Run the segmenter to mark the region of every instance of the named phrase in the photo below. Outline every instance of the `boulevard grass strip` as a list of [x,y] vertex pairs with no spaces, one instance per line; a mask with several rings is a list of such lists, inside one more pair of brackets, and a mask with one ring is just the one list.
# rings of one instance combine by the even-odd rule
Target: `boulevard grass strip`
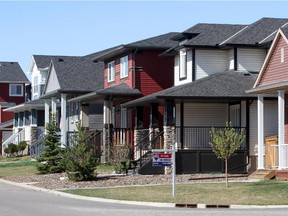
[[17,157],[13,158],[1,158],[0,163],[0,177],[11,176],[24,176],[36,174],[37,170],[36,167],[36,163],[35,161],[31,161],[31,159],[27,157]]
[[172,197],[171,185],[147,186],[137,186],[125,187],[90,189],[66,190],[62,192],[84,196],[121,200],[152,202],[179,203],[186,204],[197,204],[202,203],[214,205],[229,205],[233,204],[244,205],[288,205],[288,181],[282,181],[272,180],[270,181],[234,183],[230,183],[230,188],[225,187],[225,183],[202,183],[178,184],[176,188],[177,189],[176,198]]

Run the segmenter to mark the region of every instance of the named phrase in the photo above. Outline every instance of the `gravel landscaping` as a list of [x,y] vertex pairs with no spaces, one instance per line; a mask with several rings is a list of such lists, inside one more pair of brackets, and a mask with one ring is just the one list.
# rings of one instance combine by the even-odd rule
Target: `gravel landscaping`
[[[110,187],[130,185],[142,185],[171,184],[172,180],[171,175],[117,175],[110,173],[98,173],[98,175],[93,181],[73,182],[68,179],[65,173],[58,174],[39,175],[23,176],[11,176],[3,177],[3,179],[12,181],[20,183],[31,184],[31,185],[47,189],[57,190],[60,189],[72,189],[89,188],[106,187]],[[177,175],[176,183],[213,182],[225,182],[224,174],[187,174],[185,175]],[[229,182],[236,181],[248,181],[247,175],[243,174],[239,175],[229,174]]]

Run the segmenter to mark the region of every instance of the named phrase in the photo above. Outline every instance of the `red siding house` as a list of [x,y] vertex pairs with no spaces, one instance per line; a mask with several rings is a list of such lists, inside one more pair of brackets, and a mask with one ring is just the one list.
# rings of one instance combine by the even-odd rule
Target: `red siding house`
[[[255,83],[253,88],[247,91],[249,93],[258,94],[258,163],[257,170],[268,169],[276,169],[276,178],[284,178],[288,179],[288,109],[287,105],[288,101],[288,96],[287,92],[288,88],[288,27],[283,27],[278,30],[268,54],[263,65],[260,73]],[[265,128],[264,117],[264,109],[263,98],[267,97],[267,95],[275,95],[278,99],[278,108],[273,111],[278,114],[278,133],[274,142],[275,143],[270,143],[265,142],[264,132]]]
[[[173,86],[173,71],[174,59],[171,57],[164,57],[158,56],[164,51],[176,45],[176,41],[170,39],[178,33],[169,33],[120,46],[94,59],[96,61],[104,61],[105,65],[104,74],[104,89],[73,99],[79,101],[83,104],[88,103],[104,103],[104,118],[103,120],[104,126],[103,130],[104,136],[107,131],[113,130],[113,135],[109,139],[114,145],[125,144],[133,146],[137,139],[137,133],[134,137],[134,128],[143,133],[148,135],[149,131],[153,128],[159,131],[163,110],[156,104],[142,108],[131,109],[121,108],[121,104],[137,98],[151,94],[169,87]],[[102,158],[102,162],[106,162],[105,153]],[[104,142],[102,148],[105,149],[108,144]],[[150,122],[149,118],[154,118],[153,125]],[[135,116],[138,116],[137,121],[135,121]]]
[[18,63],[16,62],[0,62],[0,141],[3,142],[12,134],[12,130],[14,114],[13,112],[3,112],[4,109],[8,108],[21,103],[25,103],[25,85],[30,83],[28,79]]

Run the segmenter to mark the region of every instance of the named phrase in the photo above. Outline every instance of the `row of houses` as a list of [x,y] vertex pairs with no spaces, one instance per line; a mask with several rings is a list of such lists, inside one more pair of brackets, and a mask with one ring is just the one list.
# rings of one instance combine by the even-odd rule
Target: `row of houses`
[[[31,145],[31,154],[38,154],[44,131],[44,125],[49,122],[49,115],[54,114],[61,130],[61,142],[63,146],[71,146],[71,135],[77,130],[76,126],[79,121],[89,132],[90,140],[94,142],[96,150],[102,153],[101,159],[103,163],[107,162],[106,148],[112,145],[128,145],[132,148],[131,159],[139,160],[142,168],[139,173],[158,173],[164,170],[150,166],[152,161],[145,162],[147,151],[153,148],[170,149],[176,142],[178,150],[176,159],[177,173],[221,172],[224,168],[223,162],[217,159],[209,145],[210,137],[209,132],[212,126],[220,129],[225,127],[226,122],[231,121],[233,127],[244,130],[246,138],[236,155],[230,159],[230,172],[244,173],[260,169],[288,169],[288,154],[285,112],[285,91],[287,87],[286,75],[288,19],[270,18],[263,18],[249,25],[199,23],[182,32],[172,32],[124,45],[120,45],[85,56],[55,56],[33,55],[30,63],[29,72],[32,78],[31,101],[4,108],[6,113],[14,113],[13,134],[2,143],[3,147],[14,139],[25,139]],[[276,136],[280,142],[268,146],[264,144],[266,136]]]

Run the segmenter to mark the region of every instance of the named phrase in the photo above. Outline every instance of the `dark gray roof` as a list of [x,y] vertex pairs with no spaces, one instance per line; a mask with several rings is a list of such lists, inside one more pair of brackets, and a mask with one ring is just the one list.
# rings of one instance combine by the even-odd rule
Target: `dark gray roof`
[[228,44],[243,45],[254,45],[264,41],[268,43],[268,41],[264,39],[270,38],[271,42],[272,41],[274,37],[271,38],[271,35],[288,22],[288,19],[276,18],[269,18],[265,17],[251,24],[246,28],[226,43]]
[[31,101],[16,105],[12,107],[5,109],[5,111],[19,112],[20,111],[26,111],[30,110],[34,108],[35,109],[44,109],[45,105],[45,100],[43,99],[37,99],[35,100],[31,100]]
[[18,63],[19,62],[0,62],[0,82],[6,82],[25,83],[30,83],[28,79]]
[[201,24],[197,24],[182,33],[187,34],[191,34],[193,35],[191,39],[184,43],[183,45],[188,46],[216,46],[220,44],[247,26],[243,25],[221,24],[207,24],[199,23]]
[[233,99],[238,98],[253,98],[258,96],[254,95],[246,95],[245,91],[252,88],[258,75],[245,72],[228,71],[228,72],[217,73],[200,79],[193,82],[177,86],[172,87],[158,92],[132,101],[127,103],[123,104],[124,107],[131,107],[145,104],[162,99],[210,99],[215,98],[213,99],[229,98]]
[[171,32],[169,33],[168,33],[157,36],[142,40],[131,43],[125,45],[121,45],[111,50],[111,52],[106,52],[102,55],[97,55],[99,56],[93,59],[96,60],[106,60],[112,58],[116,56],[121,55],[135,49],[141,50],[145,49],[158,50],[165,50],[170,48],[178,44],[179,43],[171,39],[178,34],[180,34],[175,32]]
[[97,59],[97,58],[106,54],[114,51],[117,50],[122,47],[122,45],[118,45],[120,46],[117,46],[110,48],[97,52],[84,56],[82,57],[88,58],[92,60]]
[[118,85],[117,85],[107,88],[97,91],[97,95],[105,95],[122,96],[140,96],[142,95],[140,91],[137,89],[130,88],[126,83],[122,83]]
[[48,68],[50,66],[51,60],[57,60],[61,58],[61,59],[70,58],[68,59],[73,58],[79,58],[79,56],[71,56],[55,55],[33,55],[34,60],[38,68]]
[[73,57],[66,57],[62,59],[61,58],[56,60],[54,58],[52,61],[58,80],[60,87],[60,92],[89,92],[98,90],[103,88],[104,76],[104,62],[94,62],[88,58],[78,57],[77,58]]
[[281,28],[281,29],[283,33],[286,37],[287,39],[288,37],[288,25],[287,27]]

